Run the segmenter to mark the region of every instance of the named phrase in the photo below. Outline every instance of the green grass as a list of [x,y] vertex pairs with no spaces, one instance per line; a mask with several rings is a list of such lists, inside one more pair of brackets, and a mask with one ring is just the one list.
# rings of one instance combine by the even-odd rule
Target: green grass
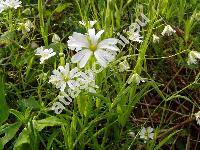
[[[200,19],[200,5],[198,0],[115,0],[78,0],[70,1],[54,0],[46,1],[40,0],[28,1],[22,0],[22,6],[16,10],[9,9],[0,13],[0,112],[0,149],[13,149],[20,150],[29,149],[33,150],[42,149],[81,150],[86,149],[105,150],[114,149],[119,150],[144,149],[148,150],[173,149],[183,150],[200,149],[199,128],[195,120],[194,114],[200,110],[200,78],[199,65],[187,65],[188,54],[191,50],[200,51],[200,37],[199,33]],[[150,22],[145,26],[141,28],[141,34],[145,37],[142,43],[131,42],[123,48],[118,44],[121,50],[118,54],[116,60],[112,62],[101,72],[96,76],[96,83],[99,87],[96,94],[82,92],[60,115],[55,114],[50,108],[56,100],[59,91],[48,82],[53,70],[69,61],[74,54],[67,46],[68,37],[74,32],[86,33],[86,29],[77,22],[82,21],[98,20],[94,28],[99,31],[104,28],[103,38],[115,37],[119,39],[118,32],[127,38],[124,32],[137,19],[141,19],[141,11],[149,18]],[[35,54],[34,42],[39,46],[45,46],[49,48],[53,48],[56,53],[64,53],[64,55],[51,58],[43,65],[39,64],[39,59]],[[146,142],[140,138],[139,133],[143,127],[154,127],[154,139]],[[24,34],[17,30],[20,23],[24,23],[28,18],[35,26],[30,32]],[[138,85],[135,83],[127,84],[127,79],[135,73],[147,79],[147,81]],[[126,58],[130,65],[130,70],[120,74],[118,67],[120,62]],[[171,36],[161,36],[164,27],[169,24],[177,31]],[[61,42],[56,44],[51,42],[54,32],[61,37]],[[160,37],[159,43],[152,43],[152,33]],[[132,131],[136,134],[133,138],[128,134]]]

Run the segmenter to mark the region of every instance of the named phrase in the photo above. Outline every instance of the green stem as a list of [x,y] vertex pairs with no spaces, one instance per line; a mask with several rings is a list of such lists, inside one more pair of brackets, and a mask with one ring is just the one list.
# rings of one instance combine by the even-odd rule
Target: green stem
[[61,66],[65,66],[65,56],[63,52],[63,47],[62,49],[61,43],[59,43],[60,49],[60,64]]
[[153,23],[151,23],[151,25],[149,27],[148,33],[143,44],[141,46],[139,52],[138,59],[136,65],[134,69],[134,73],[136,73],[140,74],[142,70],[142,66],[144,62],[145,58],[146,51],[148,47],[148,43],[151,36],[153,27]]
[[78,0],[76,0],[77,5],[79,10],[79,12],[81,16],[82,20],[84,20],[84,17],[79,3]]
[[43,8],[44,10],[43,1],[44,0],[38,0],[38,9],[40,21],[40,26],[41,32],[44,42],[45,46],[48,46],[48,34],[49,33],[45,32],[49,30],[45,30],[44,15],[43,16],[44,13]]
[[12,17],[13,17],[12,9],[9,9],[9,19],[8,17],[9,21],[8,19],[9,25],[9,27],[10,31],[13,31],[13,24],[12,19],[13,21]]

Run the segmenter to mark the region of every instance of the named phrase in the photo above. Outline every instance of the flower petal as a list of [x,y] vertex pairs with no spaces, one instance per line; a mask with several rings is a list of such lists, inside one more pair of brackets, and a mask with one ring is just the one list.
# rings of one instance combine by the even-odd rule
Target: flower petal
[[80,73],[77,67],[76,67],[70,71],[70,76],[69,74],[70,78],[78,77],[80,74]]
[[154,133],[150,133],[149,136],[150,139],[153,139],[154,135]]
[[113,55],[110,53],[106,51],[99,49],[98,50],[94,52],[94,54],[97,60],[102,67],[105,67],[107,64],[108,63],[114,59],[115,57],[115,55]]
[[94,54],[96,59],[99,64],[100,65],[105,68],[107,64],[107,63],[103,58],[101,55],[101,53],[100,53],[98,51],[94,52]]
[[119,51],[119,48],[117,46],[103,45],[99,46],[98,44],[98,48],[103,49],[107,49],[111,51]]
[[98,32],[95,36],[94,43],[92,43],[96,45],[101,36],[104,32],[104,30],[102,30]]
[[68,42],[67,40],[68,46],[71,50],[75,50],[78,51],[84,48],[88,48],[89,46],[88,39],[87,41],[87,36],[80,33],[74,32],[72,36],[70,36]]
[[113,45],[117,44],[119,40],[114,38],[107,38],[109,39],[105,39],[98,44],[99,47],[106,45]]
[[81,59],[79,64],[81,69],[82,68],[86,65],[86,64],[92,54],[93,53],[89,50],[83,50],[85,51],[84,55]]
[[84,58],[85,53],[84,55],[85,51],[86,50],[82,50],[78,52],[73,56],[72,57],[71,59],[72,63],[76,63],[80,61],[82,58],[83,56]]
[[89,29],[88,32],[89,37],[92,43],[94,44],[95,40],[95,29],[93,28],[91,29]]

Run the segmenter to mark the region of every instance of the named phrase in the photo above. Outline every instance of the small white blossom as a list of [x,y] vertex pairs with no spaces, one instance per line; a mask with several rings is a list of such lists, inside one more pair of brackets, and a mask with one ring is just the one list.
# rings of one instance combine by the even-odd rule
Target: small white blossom
[[197,123],[200,127],[200,111],[194,114],[196,118]]
[[76,90],[78,86],[79,88],[79,83],[74,79],[79,76],[78,68],[77,67],[71,70],[70,69],[69,63],[68,63],[64,66],[66,67],[60,66],[59,66],[57,70],[53,70],[53,75],[50,76],[49,84],[50,83],[51,83],[56,86],[57,89],[60,89],[61,92],[65,92],[64,91],[67,86],[73,90]]
[[95,23],[96,25],[97,21],[89,21],[87,22],[83,21],[79,21],[79,23],[85,27],[89,26],[88,27],[88,28],[92,28],[94,25]]
[[6,9],[6,5],[4,1],[2,0],[0,0],[0,13]]
[[22,30],[22,33],[25,34],[26,32],[30,32],[31,28],[35,28],[34,27],[33,23],[29,20],[28,20],[24,23],[19,23],[20,27],[19,26],[18,30]]
[[194,51],[190,51],[189,55],[188,56],[188,61],[187,62],[190,66],[192,64],[196,64],[197,63],[197,59],[200,59],[200,52]]
[[25,23],[25,27],[27,32],[29,32],[31,28],[35,28],[34,27],[33,23],[29,20],[28,19]]
[[164,36],[165,35],[169,36],[176,32],[170,25],[169,25],[165,26],[165,27],[161,34]]
[[6,7],[11,8],[18,9],[16,8],[20,7],[22,2],[18,0],[6,0],[5,3]]
[[129,83],[127,84],[131,84],[133,82],[137,84],[138,86],[140,83],[141,82],[145,82],[146,78],[142,78],[141,76],[136,73],[135,73],[133,74],[129,77],[129,78],[127,82]]
[[60,38],[57,34],[53,34],[52,41],[54,43],[59,43],[60,42]]
[[139,134],[140,136],[140,138],[145,139],[144,143],[145,142],[146,144],[146,140],[147,140],[152,139],[153,139],[154,135],[153,131],[154,129],[150,127],[145,128],[143,127]]
[[85,73],[81,73],[80,78],[78,80],[80,83],[80,87],[81,91],[83,89],[91,93],[96,93],[96,89],[99,88],[95,83],[95,76],[93,72],[91,71],[93,70],[89,70]]
[[116,54],[117,56],[117,51],[119,51],[119,49],[116,45],[118,41],[118,39],[112,38],[105,39],[102,41],[100,41],[100,38],[104,31],[104,30],[99,31],[96,35],[95,33],[95,29],[89,29],[87,34],[84,35],[80,33],[74,32],[72,36],[70,36],[68,42],[68,46],[71,50],[75,50],[77,53],[73,56],[72,57],[71,61],[74,63],[78,63],[80,68],[83,68],[87,63],[89,59],[93,56],[94,56],[98,64],[103,67],[106,67],[107,64],[115,59]]
[[127,32],[129,36],[129,38],[132,42],[133,41],[140,43],[143,42],[142,38],[143,40],[143,36],[141,36],[139,32],[129,31]]
[[34,55],[41,56],[40,60],[40,64],[43,64],[45,60],[46,60],[55,55],[56,54],[53,50],[52,48],[48,49],[45,49],[44,47],[40,47],[35,50],[36,54]]
[[159,42],[160,39],[157,35],[153,34],[153,43]]
[[129,69],[130,69],[130,68],[129,64],[127,60],[123,60],[125,61],[119,63],[119,72],[123,72]]

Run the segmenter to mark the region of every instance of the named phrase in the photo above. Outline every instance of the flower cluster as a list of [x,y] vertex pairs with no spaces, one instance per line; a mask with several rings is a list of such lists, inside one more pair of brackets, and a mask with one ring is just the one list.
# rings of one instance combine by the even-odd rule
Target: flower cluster
[[18,0],[0,0],[0,13],[5,10],[11,8],[18,9],[16,8],[20,7],[22,2]]
[[[83,91],[92,93],[96,93],[96,89],[99,87],[95,83],[95,78],[96,74],[103,70],[101,68],[105,68],[109,62],[113,61],[119,49],[116,45],[118,42],[118,40],[114,38],[108,38],[100,41],[101,37],[105,30],[101,30],[97,34],[94,28],[89,28],[87,33],[85,34],[74,32],[72,36],[70,36],[67,42],[69,48],[77,53],[71,58],[71,62],[65,64],[65,66],[59,65],[57,69],[53,70],[51,77],[50,75],[49,83],[53,84],[61,92],[58,96],[59,101],[64,101],[67,106],[72,101],[71,98],[66,103],[63,99],[70,97],[75,98]],[[40,64],[45,63],[43,62],[56,54],[52,48],[48,49],[42,47],[36,49],[36,55],[40,56]],[[56,34],[54,34],[51,42],[57,43],[60,41],[60,37]],[[74,66],[69,63],[73,63],[77,64],[77,67],[71,68]],[[97,72],[96,65],[98,65],[98,68],[101,67]],[[61,104],[58,103],[53,106],[55,107]],[[90,27],[94,25],[96,22],[91,22],[92,25]],[[87,24],[82,22],[84,26]],[[56,111],[60,112],[60,108]],[[65,58],[62,55],[61,57]]]
[[[192,51],[189,52],[187,62],[188,65],[197,64],[198,58],[200,61],[200,52],[192,50]],[[169,25],[166,25],[163,30],[161,34],[163,36],[170,36],[175,33],[177,32]],[[160,37],[156,36],[158,35],[153,34],[153,43],[158,43],[160,39]]]
[[[161,33],[162,36],[170,36],[174,34],[175,33],[177,32],[169,25],[166,25]],[[153,36],[152,40],[153,38],[153,43],[159,43],[160,39],[160,37],[158,35],[154,34],[153,34],[152,38]]]
[[62,92],[68,93],[72,98],[74,98],[78,96],[82,90],[84,90],[88,92],[94,93],[96,92],[96,88],[98,88],[98,87],[95,83],[95,77],[93,73],[94,72],[88,71],[90,72],[83,72],[78,70],[80,69],[76,67],[72,69],[70,69],[70,64],[68,63],[63,67],[64,66],[59,66],[57,70],[53,70],[53,74],[50,77],[49,83],[52,83],[58,89]]

